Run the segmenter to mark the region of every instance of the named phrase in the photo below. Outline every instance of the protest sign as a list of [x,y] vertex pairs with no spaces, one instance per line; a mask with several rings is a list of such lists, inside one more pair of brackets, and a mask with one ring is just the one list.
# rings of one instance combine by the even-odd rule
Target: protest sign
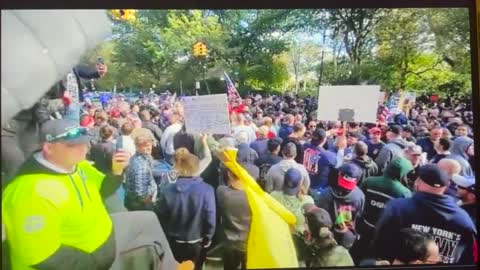
[[369,123],[376,123],[380,86],[358,85],[346,85],[344,86],[321,86],[319,90],[317,115],[318,120],[331,121],[364,122]]
[[231,130],[227,106],[228,103],[226,94],[218,94],[214,95],[192,96],[182,98],[185,116],[185,124],[187,132],[192,133],[223,134],[230,134]]

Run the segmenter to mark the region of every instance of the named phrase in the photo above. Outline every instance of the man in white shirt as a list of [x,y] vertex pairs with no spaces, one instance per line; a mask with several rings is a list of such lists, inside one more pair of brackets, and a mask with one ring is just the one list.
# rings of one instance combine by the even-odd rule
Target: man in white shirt
[[183,124],[181,120],[179,112],[175,110],[170,116],[170,120],[171,125],[167,127],[162,135],[162,137],[160,143],[166,161],[170,163],[172,163],[172,159],[175,153],[174,144],[174,135],[181,131]]
[[256,135],[254,129],[246,124],[246,120],[244,115],[242,114],[238,114],[234,119],[236,123],[232,123],[235,125],[232,128],[232,136],[236,138],[239,133],[242,132],[246,132],[248,135],[248,142],[246,143],[250,144],[256,140]]

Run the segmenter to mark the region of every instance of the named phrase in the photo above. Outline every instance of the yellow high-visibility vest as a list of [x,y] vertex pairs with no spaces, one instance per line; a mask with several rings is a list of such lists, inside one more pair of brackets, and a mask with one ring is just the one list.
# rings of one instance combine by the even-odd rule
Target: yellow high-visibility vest
[[2,204],[2,218],[6,229],[7,239],[10,249],[10,257],[13,270],[34,269],[30,266],[40,263],[55,253],[60,246],[64,245],[76,248],[88,253],[91,253],[104,244],[113,231],[112,222],[104,205],[99,191],[105,176],[86,161],[78,163],[75,173],[69,174],[34,174],[20,175],[9,184],[3,193]]

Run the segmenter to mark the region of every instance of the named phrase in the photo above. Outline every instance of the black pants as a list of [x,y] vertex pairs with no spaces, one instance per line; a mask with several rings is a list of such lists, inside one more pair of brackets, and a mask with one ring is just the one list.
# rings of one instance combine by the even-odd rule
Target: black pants
[[225,248],[223,256],[224,266],[224,270],[232,270],[237,269],[241,267],[240,269],[245,270],[246,268],[246,255],[244,251],[236,250],[238,249]]
[[195,270],[201,270],[203,265],[204,257],[203,251],[202,242],[192,244],[186,243],[179,243],[169,238],[169,243],[173,254],[175,258],[179,263],[190,260],[195,264]]

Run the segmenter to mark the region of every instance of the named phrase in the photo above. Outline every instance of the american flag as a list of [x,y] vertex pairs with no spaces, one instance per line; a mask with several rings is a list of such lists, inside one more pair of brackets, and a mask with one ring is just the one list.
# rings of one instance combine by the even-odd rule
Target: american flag
[[240,99],[240,96],[234,84],[226,72],[224,72],[227,86],[227,92],[229,101],[232,102],[235,100]]
[[386,124],[386,123],[388,119],[390,114],[390,110],[389,110],[388,106],[384,105],[380,105],[378,108],[377,115],[377,122],[380,124]]

